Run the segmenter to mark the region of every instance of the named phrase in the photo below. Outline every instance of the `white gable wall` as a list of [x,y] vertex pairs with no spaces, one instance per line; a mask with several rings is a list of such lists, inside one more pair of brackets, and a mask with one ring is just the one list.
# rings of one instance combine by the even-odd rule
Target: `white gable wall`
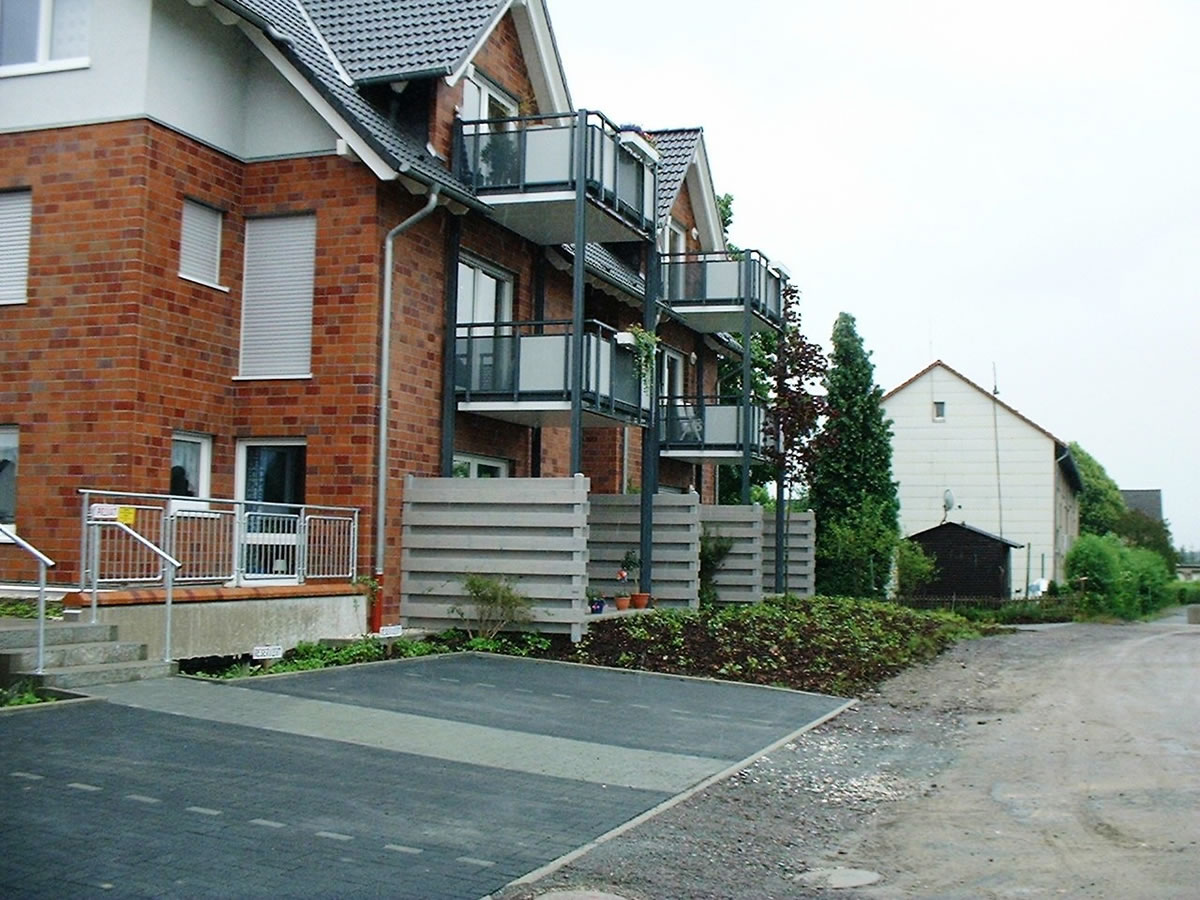
[[[893,420],[893,475],[899,483],[901,530],[906,536],[940,524],[943,516],[943,495],[948,488],[953,493],[955,505],[946,520],[964,523],[1030,546],[1011,552],[1012,589],[1021,591],[1028,561],[1030,577],[1062,578],[1061,571],[1056,571],[1056,502],[1056,467],[1053,440],[952,373],[936,367],[884,401],[886,415]],[[945,403],[945,421],[934,421],[934,401]],[[999,499],[997,483],[997,445],[999,449]]]
[[93,0],[90,14],[89,64],[86,68],[0,78],[0,129],[13,131],[150,117],[243,160],[334,152],[337,136],[250,42],[237,26],[223,26],[208,9],[194,7],[183,0]]

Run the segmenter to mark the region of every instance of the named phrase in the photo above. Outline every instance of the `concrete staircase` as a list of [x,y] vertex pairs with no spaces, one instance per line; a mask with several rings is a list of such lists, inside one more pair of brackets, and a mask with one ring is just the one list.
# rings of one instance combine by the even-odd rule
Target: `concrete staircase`
[[118,641],[116,625],[47,623],[45,631],[44,673],[37,675],[37,623],[15,625],[7,619],[0,627],[0,683],[7,684],[28,680],[39,686],[69,689],[116,682],[126,682],[175,674],[177,663],[147,659],[146,645]]

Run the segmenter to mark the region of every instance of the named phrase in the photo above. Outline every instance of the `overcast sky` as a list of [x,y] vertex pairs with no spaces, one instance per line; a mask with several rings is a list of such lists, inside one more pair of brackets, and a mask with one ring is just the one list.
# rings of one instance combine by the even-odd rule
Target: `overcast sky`
[[1196,404],[1200,318],[1200,3],[1057,0],[982,2],[911,0],[828,0],[659,3],[652,0],[548,0],[574,103],[647,128],[703,126],[717,192],[735,196],[731,240],[783,262],[802,291],[805,332],[826,345],[838,312],[852,312],[886,391],[938,358],[990,390],[994,363],[1002,399],[1062,439],[1081,443],[1123,488],[1161,488],[1176,543],[1200,548],[1200,411]]

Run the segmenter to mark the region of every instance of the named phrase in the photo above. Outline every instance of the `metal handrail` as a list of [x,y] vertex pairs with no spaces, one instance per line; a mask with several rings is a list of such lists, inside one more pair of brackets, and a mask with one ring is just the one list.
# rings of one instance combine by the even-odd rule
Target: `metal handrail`
[[45,620],[45,603],[46,569],[56,565],[55,561],[5,526],[0,525],[0,535],[6,538],[17,546],[31,555],[37,560],[39,573],[38,580],[38,613],[36,674],[40,675],[44,673]]
[[[93,527],[114,527],[132,538],[162,560],[165,589],[165,624],[164,661],[171,662],[171,627],[174,575],[175,571],[183,566],[181,562],[127,525],[118,521],[89,519],[89,524]],[[92,565],[92,575],[91,620],[93,624],[97,624],[98,565]],[[93,554],[98,552],[99,540],[92,540]]]

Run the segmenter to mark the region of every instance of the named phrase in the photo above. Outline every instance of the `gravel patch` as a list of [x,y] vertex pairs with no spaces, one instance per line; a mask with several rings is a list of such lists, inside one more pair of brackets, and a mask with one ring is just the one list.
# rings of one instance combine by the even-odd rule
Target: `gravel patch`
[[860,704],[661,814],[601,844],[533,884],[515,885],[494,896],[503,900],[532,900],[557,889],[604,891],[634,900],[673,898],[844,898],[860,896],[850,885],[867,885],[873,872],[860,870],[853,861],[857,833],[869,828],[879,813],[906,799],[931,795],[939,790],[939,775],[957,759],[965,735],[1000,721],[1036,691],[1036,678],[1006,679],[1005,674],[1019,669],[1026,675],[1080,643],[1096,642],[1105,626],[1018,632],[959,643],[932,663],[911,668],[860,699]]

